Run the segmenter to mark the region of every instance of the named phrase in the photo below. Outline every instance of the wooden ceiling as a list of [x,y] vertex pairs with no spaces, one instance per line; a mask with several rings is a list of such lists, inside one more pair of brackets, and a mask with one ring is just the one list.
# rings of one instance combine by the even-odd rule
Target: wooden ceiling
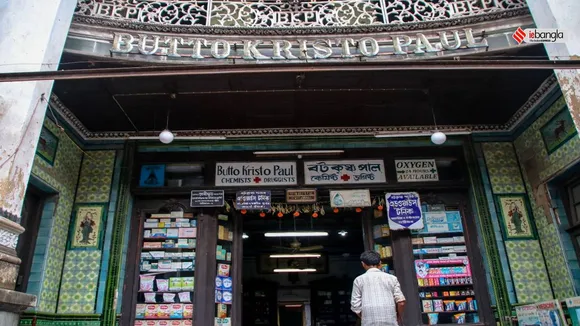
[[[313,127],[409,126],[433,124],[432,106],[439,125],[481,125],[504,124],[528,99],[544,80],[552,74],[551,70],[435,70],[431,71],[408,71],[342,72],[324,73],[310,72],[302,74],[284,73],[160,77],[152,78],[128,78],[62,81],[55,82],[53,91],[60,99],[89,130],[94,132],[113,131],[158,131],[165,128],[167,111],[170,111],[169,126],[172,130],[267,128]],[[541,47],[526,48],[535,56],[544,53]],[[177,93],[175,100],[170,98],[170,93]],[[74,59],[66,56],[65,61]]]

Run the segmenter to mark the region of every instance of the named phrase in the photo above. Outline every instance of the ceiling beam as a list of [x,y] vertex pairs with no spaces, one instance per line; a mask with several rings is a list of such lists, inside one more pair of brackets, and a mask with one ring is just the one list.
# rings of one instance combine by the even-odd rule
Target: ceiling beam
[[173,65],[119,68],[108,68],[28,72],[0,73],[0,82],[14,82],[48,80],[68,80],[114,78],[142,77],[165,76],[195,75],[236,74],[294,72],[316,72],[359,71],[432,70],[542,70],[565,69],[580,69],[580,60],[491,60],[487,59],[475,60],[455,60],[438,59],[418,61],[414,60],[377,63],[372,62],[344,63],[292,64],[284,64],[254,65],[256,64],[217,66]]

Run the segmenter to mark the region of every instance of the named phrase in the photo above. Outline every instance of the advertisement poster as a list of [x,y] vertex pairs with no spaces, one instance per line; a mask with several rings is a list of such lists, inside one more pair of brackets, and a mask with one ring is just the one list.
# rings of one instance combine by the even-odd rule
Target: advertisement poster
[[463,232],[462,221],[461,216],[459,211],[431,211],[424,213],[424,221],[425,225],[424,229],[420,230],[419,233],[426,233],[430,234],[443,233]]
[[[469,261],[466,257],[466,259],[447,259],[443,260],[437,259],[431,259],[415,260],[415,269],[417,278],[421,279],[436,278],[466,278],[471,276]],[[454,266],[440,266],[442,265],[456,265]]]
[[569,314],[572,322],[572,326],[580,326],[580,297],[575,297],[573,298],[569,298],[565,300],[568,311]]
[[387,215],[389,226],[392,230],[400,230],[407,229],[416,230],[424,228],[420,200],[418,193],[414,192],[408,192],[404,193],[386,193]]
[[516,313],[518,320],[518,326],[562,326],[566,325],[563,312],[558,301],[554,300],[535,304],[516,307]]
[[386,183],[385,169],[383,160],[346,160],[344,161],[316,161],[304,162],[305,185],[326,184],[357,184]]

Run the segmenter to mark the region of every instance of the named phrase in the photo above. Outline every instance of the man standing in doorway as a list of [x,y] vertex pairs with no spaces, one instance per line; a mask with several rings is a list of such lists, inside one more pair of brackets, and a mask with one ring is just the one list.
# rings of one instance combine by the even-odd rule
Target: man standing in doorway
[[360,255],[361,264],[367,272],[355,279],[352,292],[351,305],[351,310],[357,314],[361,319],[361,326],[395,326],[402,324],[402,320],[405,304],[405,298],[401,290],[399,281],[396,277],[380,270],[381,265],[380,256],[377,252],[371,251],[366,251]]

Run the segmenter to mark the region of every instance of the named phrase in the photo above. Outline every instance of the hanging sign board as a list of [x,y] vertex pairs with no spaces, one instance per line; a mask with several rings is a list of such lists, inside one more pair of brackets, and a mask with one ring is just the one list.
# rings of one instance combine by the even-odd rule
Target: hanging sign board
[[392,230],[399,230],[408,229],[415,230],[424,228],[420,200],[418,193],[414,192],[406,192],[404,193],[387,193],[386,197],[387,215],[389,226]]
[[286,192],[286,202],[290,204],[305,204],[316,203],[317,199],[317,193],[316,189],[287,189]]
[[436,163],[434,159],[424,159],[420,160],[395,160],[395,164],[397,177],[397,182],[420,182],[439,181],[438,173]]
[[342,161],[312,161],[304,163],[305,184],[309,185],[322,184],[358,184],[381,183],[385,183],[386,181],[384,164],[383,160],[346,160]]
[[222,162],[216,164],[215,181],[215,186],[272,186],[297,185],[296,162]]
[[269,210],[271,207],[271,192],[264,190],[248,190],[246,191],[240,191],[236,193],[235,208],[239,210]]
[[224,190],[191,190],[190,207],[224,207]]
[[330,191],[330,197],[331,207],[371,207],[371,202],[370,191],[367,189],[360,189],[358,190],[346,190]]

